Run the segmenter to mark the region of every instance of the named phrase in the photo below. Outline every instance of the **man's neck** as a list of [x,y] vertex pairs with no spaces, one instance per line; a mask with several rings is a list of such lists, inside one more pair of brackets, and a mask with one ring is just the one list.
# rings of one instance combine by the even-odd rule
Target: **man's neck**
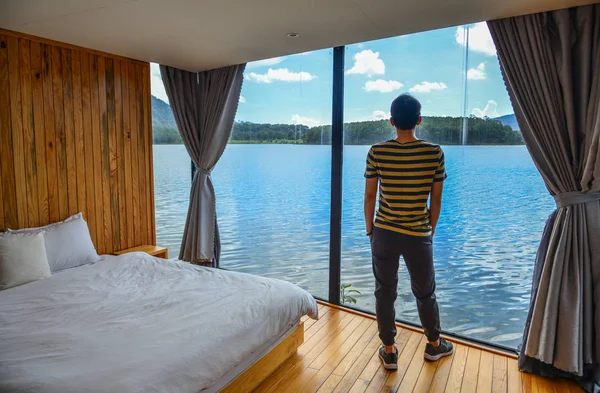
[[415,134],[415,130],[397,130],[397,137],[394,139],[398,142],[403,143],[412,142],[418,140],[418,139]]

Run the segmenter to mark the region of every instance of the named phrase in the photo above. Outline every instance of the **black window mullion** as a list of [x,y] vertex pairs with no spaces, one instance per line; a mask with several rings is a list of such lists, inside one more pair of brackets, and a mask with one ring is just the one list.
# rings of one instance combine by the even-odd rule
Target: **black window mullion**
[[343,124],[344,90],[344,71],[345,49],[344,45],[333,49],[333,72],[332,127],[331,139],[332,147],[331,185],[330,222],[330,247],[329,270],[329,302],[340,305],[341,265],[342,216],[342,177],[343,155]]

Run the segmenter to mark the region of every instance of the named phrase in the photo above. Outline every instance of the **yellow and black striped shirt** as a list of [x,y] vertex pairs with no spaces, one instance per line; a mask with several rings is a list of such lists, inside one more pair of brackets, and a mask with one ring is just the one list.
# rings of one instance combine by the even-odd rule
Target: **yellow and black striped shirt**
[[375,226],[381,228],[404,234],[415,236],[430,236],[432,230],[429,217],[428,201],[433,182],[445,181],[447,175],[445,169],[444,153],[440,146],[420,140],[404,143],[391,140],[372,146],[368,154],[365,174],[365,178],[379,178],[379,207],[376,215]]

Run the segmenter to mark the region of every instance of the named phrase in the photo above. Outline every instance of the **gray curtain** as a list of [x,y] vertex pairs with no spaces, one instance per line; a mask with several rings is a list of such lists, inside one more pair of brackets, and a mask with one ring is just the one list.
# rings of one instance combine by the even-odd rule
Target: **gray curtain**
[[600,354],[600,205],[600,4],[591,5],[487,22],[497,49],[502,71],[525,143],[557,206],[547,221],[535,262],[530,309],[525,329],[519,364],[521,370],[547,376],[571,376],[577,378],[589,392],[599,388],[594,382],[594,370],[598,371]]
[[161,65],[160,68],[163,81],[178,128],[185,146],[196,168],[190,192],[190,201],[179,258],[196,264],[209,265],[215,267],[219,267],[220,242],[216,217],[215,195],[211,177],[211,172],[224,151],[231,133],[241,91],[245,64],[196,73]]

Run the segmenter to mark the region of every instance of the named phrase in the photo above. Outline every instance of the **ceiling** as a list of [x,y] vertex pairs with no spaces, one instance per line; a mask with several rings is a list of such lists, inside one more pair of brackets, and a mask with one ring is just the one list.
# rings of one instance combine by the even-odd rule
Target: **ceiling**
[[[0,27],[145,61],[155,62],[193,71],[197,71],[313,50],[395,36],[438,28],[598,2],[591,0],[351,0],[0,0]],[[287,33],[300,33],[298,38],[288,38]]]

